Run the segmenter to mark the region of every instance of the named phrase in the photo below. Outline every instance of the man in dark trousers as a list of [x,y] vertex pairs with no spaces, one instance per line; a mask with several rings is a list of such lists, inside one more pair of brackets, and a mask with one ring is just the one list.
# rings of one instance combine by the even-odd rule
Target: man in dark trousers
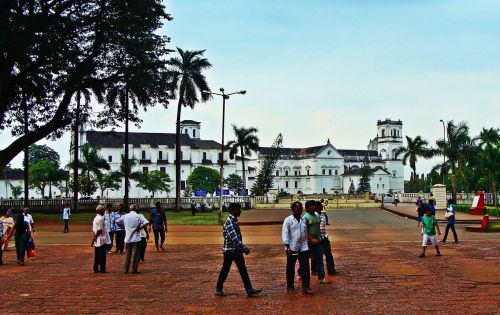
[[233,261],[236,263],[246,291],[248,296],[251,297],[256,295],[262,291],[261,289],[254,289],[249,278],[243,254],[249,255],[250,251],[244,244],[243,245],[241,232],[237,220],[241,213],[241,205],[238,203],[231,203],[229,206],[229,210],[230,214],[223,226],[224,246],[223,250],[224,260],[218,279],[216,287],[215,295],[220,296],[225,296],[223,289],[223,285],[228,275]]

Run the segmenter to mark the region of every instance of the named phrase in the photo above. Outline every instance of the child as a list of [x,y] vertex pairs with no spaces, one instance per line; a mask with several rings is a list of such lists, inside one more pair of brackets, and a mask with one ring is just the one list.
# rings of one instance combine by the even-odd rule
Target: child
[[416,202],[416,210],[418,215],[418,219],[417,226],[418,228],[420,226],[420,222],[422,222],[422,217],[424,216],[423,199],[422,201],[420,194]]
[[441,242],[446,243],[447,238],[450,227],[452,231],[454,236],[455,243],[458,243],[458,237],[455,228],[455,211],[453,201],[453,199],[449,199],[448,201],[447,216],[447,225],[445,230],[445,234]]
[[426,214],[422,218],[422,230],[421,234],[423,237],[422,252],[418,257],[425,257],[426,248],[429,242],[436,248],[437,256],[441,256],[436,238],[436,228],[439,236],[441,233],[437,221],[434,215],[433,217],[430,210],[427,210]]

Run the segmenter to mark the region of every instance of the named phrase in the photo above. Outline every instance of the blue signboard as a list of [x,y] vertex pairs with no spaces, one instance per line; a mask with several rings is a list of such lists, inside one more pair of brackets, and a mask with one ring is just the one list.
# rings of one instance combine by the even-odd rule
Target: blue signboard
[[[224,188],[223,193],[224,196],[229,196],[230,194],[229,190],[228,188]],[[220,196],[220,189],[217,188],[216,191],[216,196]]]
[[199,197],[206,197],[207,193],[207,191],[205,190],[195,190],[194,192],[194,196]]

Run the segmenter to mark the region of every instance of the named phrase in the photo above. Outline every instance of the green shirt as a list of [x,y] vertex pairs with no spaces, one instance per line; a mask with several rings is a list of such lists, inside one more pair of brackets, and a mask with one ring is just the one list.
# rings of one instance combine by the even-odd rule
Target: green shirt
[[308,234],[315,238],[319,238],[320,234],[320,224],[321,220],[319,215],[317,214],[312,215],[308,213],[306,213],[303,217],[306,221]]
[[427,217],[429,216],[425,215],[422,217],[422,221],[424,228],[424,234],[429,235],[429,236],[436,235],[436,231],[435,226],[437,223],[437,221],[435,217],[433,216]]

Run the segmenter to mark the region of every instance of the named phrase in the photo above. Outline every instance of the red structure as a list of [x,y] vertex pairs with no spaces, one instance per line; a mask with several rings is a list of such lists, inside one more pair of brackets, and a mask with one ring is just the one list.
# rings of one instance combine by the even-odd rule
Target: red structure
[[475,196],[473,202],[471,209],[471,215],[485,215],[486,211],[485,210],[485,195],[484,191],[478,191]]

